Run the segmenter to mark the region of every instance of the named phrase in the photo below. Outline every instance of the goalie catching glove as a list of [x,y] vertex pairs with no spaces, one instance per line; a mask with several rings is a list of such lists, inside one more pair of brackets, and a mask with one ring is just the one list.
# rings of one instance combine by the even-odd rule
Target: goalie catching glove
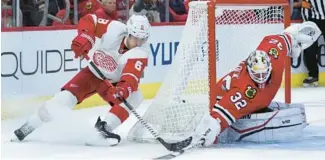
[[309,47],[318,39],[321,34],[321,30],[319,28],[315,23],[310,21],[307,21],[300,24],[295,24],[290,26],[283,31],[283,33],[290,35],[292,40],[292,50],[291,57],[294,58],[298,58],[301,52],[305,49]]

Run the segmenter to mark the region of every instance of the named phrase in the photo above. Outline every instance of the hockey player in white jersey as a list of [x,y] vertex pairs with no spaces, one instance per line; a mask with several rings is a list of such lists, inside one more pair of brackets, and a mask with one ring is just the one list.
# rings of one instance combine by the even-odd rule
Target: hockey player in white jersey
[[[30,117],[26,123],[14,132],[17,138],[21,141],[43,123],[48,122],[63,113],[58,110],[65,107],[71,109],[77,104],[82,102],[83,100],[96,93],[100,95],[102,99],[112,106],[102,121],[99,117],[94,127],[98,130],[100,137],[107,138],[112,138],[119,142],[120,136],[111,132],[126,120],[129,116],[129,112],[119,98],[125,99],[135,108],[141,104],[142,96],[138,89],[140,78],[148,61],[148,57],[150,52],[148,42],[150,25],[147,18],[143,16],[135,15],[130,17],[126,25],[118,21],[112,21],[99,18],[92,14],[90,14],[80,19],[77,29],[79,34],[72,41],[71,47],[75,54],[75,58],[88,56],[100,70],[113,86],[108,86],[104,82],[93,68],[89,65],[78,73],[67,83],[61,88],[61,92],[57,93],[53,98],[40,105],[34,114]],[[95,48],[93,53],[89,52],[95,44],[95,37],[100,38],[100,42],[99,46]]]

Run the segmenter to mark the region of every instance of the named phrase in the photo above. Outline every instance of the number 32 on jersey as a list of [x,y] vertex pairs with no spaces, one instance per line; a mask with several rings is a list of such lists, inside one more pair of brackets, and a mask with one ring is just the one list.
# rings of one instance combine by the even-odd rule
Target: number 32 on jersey
[[[243,98],[242,93],[238,92],[234,93],[236,94],[230,96],[230,102],[234,104],[237,109],[239,110],[247,106],[247,101],[244,99]],[[229,91],[230,90],[231,82],[232,79],[230,75],[229,75],[225,77],[223,81],[224,81],[224,85],[223,87],[227,90]]]
[[235,106],[238,110],[239,110],[247,106],[247,101],[244,99],[243,98],[241,93],[240,92],[236,92],[235,95],[230,96],[230,100]]

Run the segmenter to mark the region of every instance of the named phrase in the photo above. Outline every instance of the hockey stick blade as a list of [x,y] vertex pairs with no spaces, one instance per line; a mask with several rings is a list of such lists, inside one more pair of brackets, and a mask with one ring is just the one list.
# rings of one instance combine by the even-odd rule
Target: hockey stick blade
[[154,160],[163,160],[161,159],[167,160],[172,159],[184,153],[186,151],[183,150],[182,150],[168,154],[165,155],[160,157],[154,158]]
[[169,143],[165,142],[162,138],[158,137],[157,140],[163,144],[169,151],[177,151],[181,150],[190,145],[192,141],[192,137],[190,137],[182,141],[174,143]]
[[119,144],[119,141],[117,139],[111,138],[104,139],[98,138],[100,139],[96,139],[90,140],[86,142],[85,143],[86,146],[105,146],[103,147],[107,146],[105,147],[115,146]]
[[[184,153],[186,152],[184,151],[188,151],[196,147],[201,146],[205,143],[205,139],[201,139],[198,143],[195,144],[179,150],[159,157],[153,159],[155,160],[159,160],[163,159],[167,160],[172,159],[183,154]],[[190,137],[191,139],[193,138],[191,137]]]
[[83,145],[87,146],[98,147],[112,147],[117,146],[118,143],[112,144],[94,144],[87,142]]

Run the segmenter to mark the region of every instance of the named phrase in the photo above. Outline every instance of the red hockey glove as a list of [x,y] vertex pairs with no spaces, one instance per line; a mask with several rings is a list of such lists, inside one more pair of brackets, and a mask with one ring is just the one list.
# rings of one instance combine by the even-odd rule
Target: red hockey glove
[[87,34],[84,32],[81,33],[73,39],[71,46],[72,51],[73,50],[75,54],[75,58],[82,57],[85,55],[87,55],[90,49],[91,49],[95,42],[95,40],[94,36],[91,36]]
[[118,83],[116,87],[113,87],[113,86],[108,89],[108,93],[107,97],[110,101],[111,102],[116,105],[120,104],[121,103],[122,103],[121,99],[127,99],[132,92],[131,87],[128,83],[123,82],[119,82],[121,83]]

